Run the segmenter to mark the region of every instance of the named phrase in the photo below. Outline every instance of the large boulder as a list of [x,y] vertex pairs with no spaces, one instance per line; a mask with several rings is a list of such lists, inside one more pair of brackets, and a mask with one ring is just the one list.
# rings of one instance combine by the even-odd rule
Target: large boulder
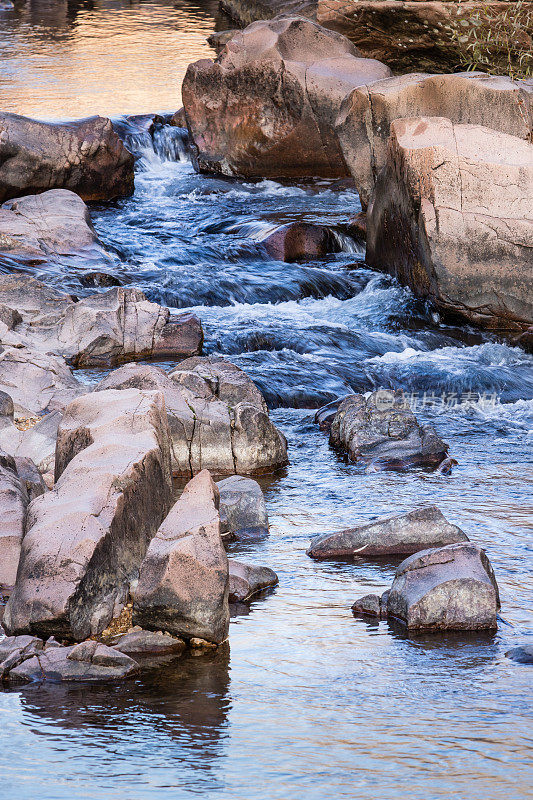
[[278,584],[278,576],[273,570],[267,567],[249,564],[233,559],[229,559],[229,602],[234,603],[241,603],[250,601],[252,597],[261,592]]
[[204,469],[190,481],[152,540],[140,569],[139,580],[134,592],[133,623],[150,630],[163,630],[186,639],[198,638],[218,644],[227,638],[229,623],[228,586],[228,561],[220,534],[219,499],[218,490],[208,471]]
[[136,674],[139,668],[137,662],[127,655],[95,641],[86,641],[74,646],[46,648],[31,658],[24,660],[21,664],[10,671],[7,680],[14,683],[51,681],[56,682],[71,681],[94,682],[104,682],[126,678]]
[[456,124],[479,125],[529,141],[533,128],[533,87],[524,82],[516,81],[504,76],[491,76],[481,73],[463,73],[448,75],[432,75],[416,73],[391,78],[377,82],[368,87],[355,88],[345,100],[340,110],[335,128],[347,166],[355,182],[363,207],[368,205],[378,176],[387,161],[389,137],[392,123],[397,119],[424,116],[438,116],[447,118]]
[[268,537],[269,533],[268,515],[264,496],[260,486],[255,480],[239,475],[234,475],[217,482],[220,495],[220,505],[221,533],[227,540],[244,542],[249,541],[257,541]]
[[417,467],[435,468],[445,459],[448,447],[438,436],[432,426],[420,426],[415,416],[409,408],[402,393],[397,391],[378,390],[367,396],[359,394],[350,395],[341,402],[331,425],[330,434],[330,442],[333,447],[347,451],[349,458],[353,461],[369,465],[373,468],[392,469],[402,469],[410,467]]
[[353,89],[390,76],[390,69],[376,60],[359,58],[357,49],[345,38],[301,17],[280,17],[267,22],[257,22],[231,37],[215,61],[203,59],[189,66],[182,87],[184,109],[197,165],[200,170],[244,177],[301,177],[306,176],[345,177],[347,170],[333,127],[343,98]]
[[222,358],[214,357],[196,357],[184,360],[169,375],[185,393],[194,411],[195,425],[190,451],[192,471],[207,468],[219,473],[257,474],[270,472],[288,463],[286,439],[271,421],[265,401],[260,391],[244,371]]
[[172,357],[177,359],[195,355],[201,351],[203,334],[200,321],[193,314],[171,315],[169,309],[148,301],[143,292],[132,287],[114,287],[105,292],[92,295],[79,301],[24,275],[2,275],[0,279],[0,302],[7,309],[15,307],[20,318],[9,327],[0,321],[0,342],[15,347],[27,346],[44,353],[59,355],[78,367],[109,365],[129,360],[156,357],[161,358]]
[[36,194],[51,189],[68,189],[77,193],[84,201],[102,201],[132,194],[134,187],[134,159],[113,129],[111,120],[100,117],[92,117],[67,123],[48,123],[27,118],[14,114],[0,113],[0,202],[29,193]]
[[340,250],[340,244],[329,228],[319,225],[301,222],[293,222],[279,228],[267,236],[261,243],[271,257],[279,261],[292,262],[302,259],[318,258]]
[[52,635],[79,640],[103,630],[112,618],[117,604],[122,602],[146,552],[149,543],[170,507],[172,493],[168,431],[163,396],[157,392],[142,392],[133,389],[87,394],[67,406],[58,431],[55,470],[56,483],[53,489],[30,503],[15,588],[6,607],[4,623],[9,632]]
[[469,540],[465,533],[458,527],[448,522],[436,506],[425,506],[406,513],[383,518],[336,533],[315,536],[306,554],[315,559],[324,559],[356,556],[362,558],[369,557],[397,555],[402,556],[410,555],[425,549],[439,547]]
[[16,577],[25,525],[28,496],[26,488],[18,473],[16,463],[13,457],[0,450],[0,587],[9,587],[14,585]]
[[386,270],[411,287],[417,296],[432,301],[445,312],[451,312],[490,329],[505,332],[526,330],[533,322],[533,283],[531,279],[533,244],[533,145],[518,138],[479,126],[454,124],[445,118],[423,118],[398,120],[392,124],[388,160],[378,178],[368,215],[367,264]]
[[440,548],[422,551],[406,559],[398,568],[387,599],[387,612],[389,617],[400,621],[411,631],[497,629],[497,613],[500,605],[498,588],[492,567],[484,550],[471,543],[460,543]]

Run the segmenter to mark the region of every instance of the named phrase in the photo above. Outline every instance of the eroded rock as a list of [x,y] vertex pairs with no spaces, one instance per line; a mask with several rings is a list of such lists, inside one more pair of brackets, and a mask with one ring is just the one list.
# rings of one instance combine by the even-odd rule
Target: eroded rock
[[30,504],[16,585],[6,607],[4,622],[10,632],[30,632],[80,640],[103,630],[112,618],[115,605],[136,575],[149,543],[171,504],[171,482],[168,428],[162,394],[131,389],[119,392],[113,390],[85,395],[68,406],[58,431],[55,469],[56,481],[53,490],[36,499]]
[[324,559],[356,556],[361,558],[392,555],[406,556],[429,548],[439,547],[469,540],[465,533],[458,527],[448,522],[436,506],[425,506],[406,513],[383,518],[342,531],[330,534],[325,534],[314,537],[306,554],[315,559]]
[[386,270],[411,287],[416,296],[432,301],[443,311],[461,315],[471,321],[497,331],[518,331],[527,329],[533,322],[533,285],[531,278],[533,237],[533,145],[514,137],[478,126],[452,124],[447,118],[424,118],[398,120],[392,124],[387,165],[378,178],[368,216],[367,264]]
[[228,562],[220,534],[219,501],[218,490],[208,471],[204,469],[188,483],[179,499],[163,522],[152,540],[140,569],[139,580],[134,592],[133,622],[149,630],[163,630],[185,639],[198,638],[219,644],[227,637],[229,623],[228,586]]

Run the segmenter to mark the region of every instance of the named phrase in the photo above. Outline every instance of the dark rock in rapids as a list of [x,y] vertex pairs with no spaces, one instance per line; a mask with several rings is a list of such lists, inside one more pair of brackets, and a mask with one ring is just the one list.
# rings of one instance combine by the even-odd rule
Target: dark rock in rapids
[[340,250],[340,246],[329,228],[323,226],[300,222],[296,222],[283,226],[272,233],[261,242],[268,254],[273,258],[280,261],[291,262],[308,258],[318,258]]

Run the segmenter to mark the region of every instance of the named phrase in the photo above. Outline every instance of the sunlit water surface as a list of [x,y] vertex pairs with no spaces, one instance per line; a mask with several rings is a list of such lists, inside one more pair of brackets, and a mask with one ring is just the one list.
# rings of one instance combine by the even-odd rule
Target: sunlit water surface
[[[94,223],[109,252],[105,269],[175,309],[194,308],[206,329],[206,353],[224,353],[248,372],[266,394],[274,419],[289,438],[290,467],[263,480],[271,522],[271,538],[259,544],[232,547],[235,555],[276,569],[280,587],[232,620],[229,645],[215,655],[193,658],[114,687],[32,686],[0,694],[0,769],[6,798],[124,800],[198,797],[289,800],[335,798],[458,798],[499,800],[532,796],[532,669],[505,659],[504,653],[515,644],[533,641],[532,492],[533,358],[472,329],[447,326],[391,279],[364,269],[361,248],[347,242],[337,226],[360,207],[355,193],[345,184],[281,185],[270,180],[252,184],[196,176],[182,153],[177,132],[163,127],[154,151],[148,137],[130,136],[129,143],[139,156],[135,197],[93,210]],[[314,563],[304,555],[311,536],[389,512],[408,510],[420,502],[432,502],[488,551],[500,584],[503,621],[495,635],[444,635],[410,638],[383,622],[370,623],[352,618],[349,606],[361,595],[386,589],[393,578],[395,562]],[[433,422],[459,463],[451,475],[366,473],[335,455],[313,421],[314,408],[352,390],[363,391],[382,386],[400,387],[412,394],[420,420]],[[278,224],[299,219],[324,222],[337,231],[343,252],[318,261],[287,265],[268,259],[260,240]],[[83,295],[78,278],[88,265],[65,260],[37,275]],[[155,81],[133,109],[129,101],[115,111],[167,110]],[[39,108],[42,116],[68,113],[59,92]],[[137,16],[153,6],[115,3],[112,13]],[[24,93],[17,99],[7,80],[12,109],[30,112]],[[2,31],[0,47],[16,51],[15,33]],[[104,25],[103,5],[79,10]],[[194,34],[209,28],[208,19],[196,18]],[[31,50],[31,17],[21,41]],[[187,49],[190,27],[177,32]],[[88,371],[81,376],[90,382],[100,377]]]

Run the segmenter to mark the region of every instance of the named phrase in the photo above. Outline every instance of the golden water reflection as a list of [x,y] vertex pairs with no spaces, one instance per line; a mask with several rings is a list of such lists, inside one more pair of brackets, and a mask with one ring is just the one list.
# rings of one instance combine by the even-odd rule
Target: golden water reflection
[[216,24],[217,0],[201,0],[197,3],[159,0],[98,0],[94,2],[69,2],[61,0],[15,0],[15,9],[0,11],[0,110],[43,118],[73,118],[96,114],[115,116],[121,114],[176,110],[181,104],[181,83],[188,64],[197,59],[215,55],[205,40],[215,27],[227,27],[227,21]]

